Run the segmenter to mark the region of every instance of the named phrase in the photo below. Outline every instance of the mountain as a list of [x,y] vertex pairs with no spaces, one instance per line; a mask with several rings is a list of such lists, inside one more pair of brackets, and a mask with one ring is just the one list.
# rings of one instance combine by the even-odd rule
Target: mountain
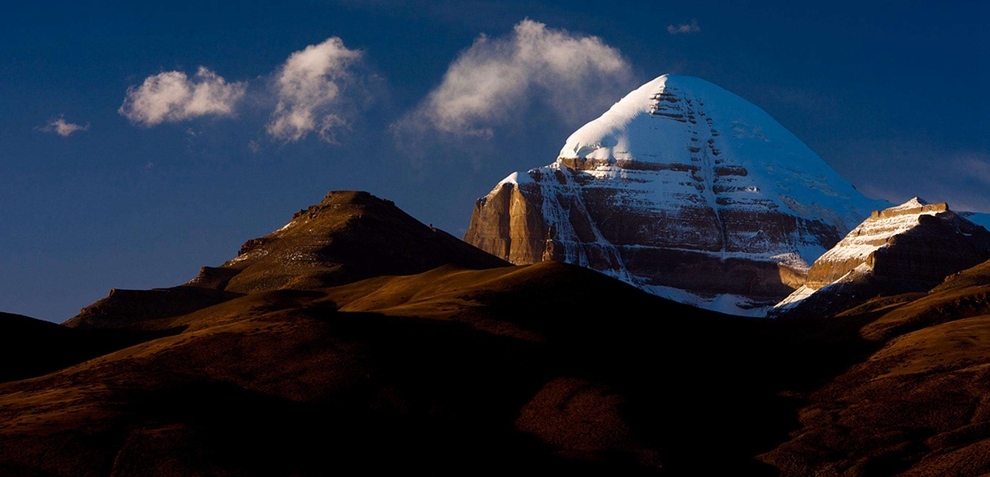
[[761,109],[717,86],[693,77],[664,75],[633,91],[598,118],[571,134],[553,164],[509,176],[476,203],[465,241],[517,265],[552,259],[592,268],[659,295],[699,306],[739,314],[758,315],[802,284],[809,265],[872,211],[887,204],[864,197],[805,145]]
[[266,236],[250,240],[243,245],[235,258],[217,267],[203,267],[198,276],[185,285],[165,289],[145,290],[112,290],[107,297],[82,310],[80,314],[65,323],[70,327],[120,327],[138,321],[182,315],[253,292],[286,289],[313,289],[348,283],[375,276],[415,274],[448,264],[471,268],[501,267],[509,264],[438,229],[425,225],[407,214],[391,202],[360,191],[330,191],[320,203],[298,211],[286,225]]
[[875,296],[927,291],[940,283],[948,276],[990,259],[990,232],[950,210],[946,203],[930,204],[918,198],[914,198],[901,205],[874,212],[813,264],[808,273],[806,283],[775,307],[771,316],[827,316],[847,309]]
[[[289,223],[267,236],[249,241],[242,246],[237,257],[223,264],[219,270],[207,270],[191,284],[221,288],[226,291],[239,293],[288,288],[303,289],[336,285],[385,274],[414,274],[448,264],[472,268],[487,268],[503,266],[508,264],[438,229],[424,225],[401,210],[390,201],[378,198],[366,192],[352,191],[331,191],[319,204],[298,212]],[[218,283],[214,280],[223,277]]]

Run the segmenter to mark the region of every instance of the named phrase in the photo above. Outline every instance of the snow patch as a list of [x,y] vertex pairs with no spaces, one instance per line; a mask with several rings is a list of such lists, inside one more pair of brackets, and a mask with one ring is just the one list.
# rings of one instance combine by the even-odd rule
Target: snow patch
[[806,286],[801,286],[787,297],[772,308],[784,310],[792,308],[799,302],[814,294],[816,290],[813,289]]
[[521,174],[517,171],[512,173],[498,183],[496,187],[506,184],[516,184],[514,185],[530,183],[534,182],[528,173]]
[[807,273],[811,266],[800,254],[794,253],[785,253],[772,256],[771,260],[794,270]]
[[719,294],[708,296],[704,296],[676,288],[664,286],[644,286],[644,290],[650,293],[670,300],[704,309],[732,315],[750,317],[765,317],[768,311],[773,308],[773,303],[757,302],[742,296],[730,294]]

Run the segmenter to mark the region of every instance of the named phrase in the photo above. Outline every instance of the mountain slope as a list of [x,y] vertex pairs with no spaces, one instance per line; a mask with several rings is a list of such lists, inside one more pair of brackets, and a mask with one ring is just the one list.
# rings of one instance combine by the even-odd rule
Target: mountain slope
[[664,75],[631,92],[607,112],[571,135],[553,164],[507,177],[477,203],[464,240],[515,264],[532,263],[547,258],[590,267],[655,293],[701,306],[757,315],[801,284],[808,265],[874,209],[886,204],[863,197],[804,144],[759,108],[712,84],[692,77]]
[[182,315],[249,293],[282,289],[314,289],[342,284],[380,275],[401,275],[418,273],[447,264],[478,269],[505,266],[509,264],[442,231],[423,224],[402,211],[391,202],[361,191],[331,191],[320,203],[298,212],[288,224],[266,236],[250,240],[243,245],[235,258],[217,267],[203,267],[199,276],[184,285],[166,289],[146,290],[111,290],[109,296],[84,309],[64,324],[71,327],[125,327],[133,322]]

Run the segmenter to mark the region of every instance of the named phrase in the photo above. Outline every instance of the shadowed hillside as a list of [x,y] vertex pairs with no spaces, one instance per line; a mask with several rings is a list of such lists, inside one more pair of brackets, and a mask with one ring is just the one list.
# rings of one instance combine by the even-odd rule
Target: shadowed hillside
[[807,403],[800,411],[801,428],[792,434],[793,439],[760,458],[794,475],[837,475],[845,471],[851,475],[980,475],[990,472],[990,300],[990,284],[986,279],[987,262],[952,276],[930,292],[875,299],[837,316],[834,320],[860,320],[865,324],[858,333],[879,350],[806,397]]
[[[594,272],[547,261],[536,265],[476,271],[449,266],[412,276],[379,277],[335,288],[305,291],[285,290],[253,293],[189,314],[134,323],[131,329],[185,329],[182,333],[146,342],[32,381],[14,382],[0,387],[0,436],[4,443],[0,458],[8,472],[42,471],[78,475],[182,475],[198,472],[229,472],[240,475],[322,474],[326,461],[384,471],[415,467],[451,475],[469,469],[508,471],[522,467],[571,472],[674,473],[738,471],[773,474],[751,456],[771,449],[795,423],[790,401],[776,396],[778,380],[793,373],[811,349],[781,338],[787,327],[765,327],[758,321],[720,315],[666,301]],[[44,458],[55,448],[62,457],[55,462]]]
[[167,330],[156,332],[138,332],[122,330],[74,330],[45,321],[19,315],[0,312],[0,383],[37,376],[62,368],[150,339],[161,336],[171,332]]

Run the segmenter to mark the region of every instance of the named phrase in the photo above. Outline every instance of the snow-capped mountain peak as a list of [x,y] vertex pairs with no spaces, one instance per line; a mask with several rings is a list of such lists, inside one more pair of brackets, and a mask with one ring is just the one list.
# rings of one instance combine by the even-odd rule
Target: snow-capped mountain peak
[[873,210],[890,204],[865,198],[803,143],[760,108],[709,82],[688,76],[663,75],[629,93],[598,118],[581,127],[567,139],[555,163],[511,176],[478,202],[465,240],[514,263],[529,263],[547,258],[583,265],[623,279],[648,290],[683,301],[744,314],[761,314],[752,301],[776,302],[801,283],[809,265]]

